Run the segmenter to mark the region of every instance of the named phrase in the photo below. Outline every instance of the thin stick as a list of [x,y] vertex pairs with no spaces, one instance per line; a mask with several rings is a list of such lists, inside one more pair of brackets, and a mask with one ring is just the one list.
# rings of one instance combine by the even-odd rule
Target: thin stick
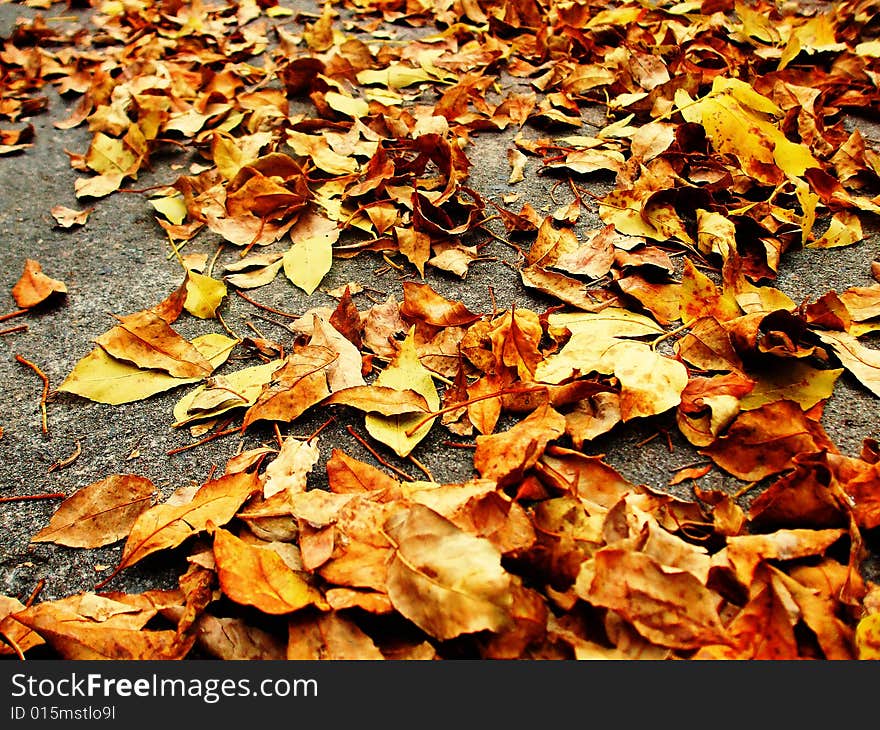
[[48,469],[47,474],[55,470],[64,468],[72,464],[81,454],[81,444],[79,440],[75,440],[75,448],[71,455],[52,464]]
[[0,322],[6,321],[13,318],[26,314],[29,310],[25,308],[13,312],[2,315],[0,315]]
[[661,434],[659,430],[652,435],[641,441],[636,444],[637,447],[641,447],[645,445],[656,438]]
[[220,323],[223,328],[232,338],[236,340],[241,341],[241,339],[228,325],[223,318],[219,310],[216,314]]
[[200,440],[191,444],[175,448],[166,452],[166,455],[173,455],[191,449],[209,442],[215,439],[228,435],[241,432],[240,427],[235,427],[212,433]]
[[426,474],[429,479],[429,481],[434,482],[436,481],[429,469],[423,464],[414,456],[411,453],[408,458],[413,464],[419,468],[422,472]]
[[260,303],[247,296],[240,290],[236,289],[235,291],[237,295],[244,299],[254,306],[269,312],[293,319],[299,319],[300,315],[282,311]]
[[476,444],[465,443],[461,442],[457,442],[449,440],[442,441],[442,445],[449,447],[455,448],[466,449],[477,449]]
[[283,448],[284,440],[282,435],[280,431],[280,428],[277,422],[273,422],[273,427],[275,436],[279,449]]
[[346,428],[351,435],[365,448],[374,456],[378,462],[408,481],[414,481],[414,478],[409,475],[405,472],[391,464],[381,457],[375,449],[373,449],[365,439],[357,433],[351,425],[347,425]]
[[651,349],[654,350],[659,343],[671,338],[680,333],[687,330],[693,325],[694,321],[689,321],[680,326],[657,337],[651,343]]
[[28,330],[28,324],[22,324],[16,326],[0,330],[0,336]]
[[466,407],[471,404],[487,399],[501,397],[507,395],[521,395],[546,391],[546,386],[537,386],[539,387],[528,388],[517,390],[501,390],[479,396],[463,401],[454,404],[429,413],[413,426],[405,432],[406,437],[410,437],[426,423],[436,417],[445,413]]
[[15,358],[19,363],[28,367],[34,371],[43,382],[43,389],[40,401],[40,405],[42,420],[42,433],[48,434],[46,403],[49,391],[49,379],[38,366],[22,357],[16,353]]
[[25,603],[25,607],[30,607],[34,602],[39,594],[42,590],[45,585],[46,580],[41,578],[33,590]]
[[64,499],[67,495],[63,493],[47,493],[43,494],[12,496],[0,497],[0,503],[51,499]]
[[752,489],[757,486],[758,482],[754,481],[745,485],[733,494],[733,498],[738,498],[742,496]]
[[335,417],[331,417],[324,423],[305,440],[307,444],[313,440],[326,428],[330,425],[336,421]]

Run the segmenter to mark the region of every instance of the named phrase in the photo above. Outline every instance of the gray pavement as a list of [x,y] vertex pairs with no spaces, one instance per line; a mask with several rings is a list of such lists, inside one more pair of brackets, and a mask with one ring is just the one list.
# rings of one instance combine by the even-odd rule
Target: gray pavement
[[[74,198],[74,172],[64,151],[85,152],[89,137],[86,129],[57,130],[52,122],[65,118],[77,99],[61,99],[49,88],[50,110],[31,119],[36,129],[36,146],[19,155],[0,157],[0,301],[0,313],[17,308],[10,294],[27,257],[39,260],[47,274],[68,284],[67,298],[12,322],[28,324],[28,331],[0,338],[0,428],[0,497],[59,492],[68,494],[112,473],[135,473],[151,479],[164,496],[180,486],[201,482],[240,448],[239,436],[230,436],[173,456],[165,453],[193,441],[185,430],[171,428],[173,406],[186,390],[178,389],[120,407],[104,405],[54,391],[48,402],[48,436],[41,433],[39,403],[42,384],[33,372],[15,360],[16,353],[41,366],[55,389],[92,346],[92,340],[112,325],[112,314],[128,314],[156,304],[181,283],[181,267],[168,256],[168,244],[144,195],[120,193],[87,204],[95,206],[86,226],[67,230],[56,227],[49,211],[54,206],[85,207]],[[52,599],[92,589],[119,560],[121,543],[90,551],[29,542],[31,536],[47,523],[59,500],[0,503],[0,594],[25,597],[44,579],[41,598]],[[664,490],[674,468],[699,460],[694,450],[671,427],[672,451],[663,437],[639,445],[656,431],[655,424],[631,423],[587,445],[584,450],[605,457],[630,480]],[[880,258],[880,237],[873,233],[867,241],[842,250],[793,252],[785,256],[778,286],[797,300],[850,286],[870,284],[870,260]],[[536,174],[537,162],[530,158],[524,182],[509,186],[506,155],[513,134],[482,133],[465,152],[475,163],[470,184],[489,200],[514,191],[541,211],[555,207],[549,193],[556,180]],[[490,285],[500,309],[514,302],[540,310],[555,303],[523,288],[514,269],[497,262],[475,263],[464,281],[429,268],[428,282],[443,295],[463,301],[473,312],[491,312]],[[845,373],[826,408],[823,425],[844,453],[858,454],[864,437],[880,437],[877,399]],[[457,482],[471,477],[471,452],[442,446],[451,435],[437,425],[414,453],[440,482]],[[382,260],[372,253],[336,261],[321,289],[329,289],[353,281],[402,297],[401,283],[395,271],[380,273]],[[179,566],[165,555],[143,561],[114,579],[107,589],[133,591],[175,585]],[[272,284],[249,293],[260,302],[283,310],[301,312],[314,305],[334,306],[334,299],[319,291],[310,299],[280,275]],[[261,312],[233,294],[222,307],[223,319],[238,333],[247,333],[249,320],[271,337],[288,344],[290,333],[254,316]],[[338,421],[322,432],[319,442],[324,460],[335,446],[364,461],[373,460]],[[160,158],[133,185],[139,188],[174,182],[178,174],[170,164],[190,162],[185,152]],[[184,337],[219,330],[217,322],[185,317],[177,324]],[[292,424],[289,433],[310,434],[328,418],[318,409]],[[0,5],[0,36],[6,36],[16,16],[35,12],[17,5]],[[484,236],[473,242],[488,242],[482,253],[516,263],[515,251]],[[737,489],[741,484],[714,471],[702,481],[703,488]],[[254,427],[243,439],[245,448],[275,439],[270,427]],[[186,250],[213,254],[219,238],[204,232]],[[69,467],[49,471],[49,466],[73,453],[78,441],[82,453]],[[580,224],[585,228],[597,225],[594,210]],[[219,263],[234,261],[238,252],[229,249]],[[418,478],[419,474],[408,462],[395,462]],[[587,178],[583,184],[601,194],[602,187]],[[691,498],[689,486],[676,487],[679,496]],[[361,294],[356,300],[362,310],[370,304]],[[321,484],[321,468],[313,473],[313,484]],[[565,187],[554,194],[567,203]]]

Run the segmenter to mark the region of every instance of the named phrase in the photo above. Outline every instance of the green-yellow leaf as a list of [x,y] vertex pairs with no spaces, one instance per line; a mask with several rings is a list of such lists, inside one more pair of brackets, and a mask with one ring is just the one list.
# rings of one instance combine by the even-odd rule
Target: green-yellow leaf
[[176,427],[184,425],[194,420],[216,416],[238,407],[249,407],[256,402],[265,384],[270,382],[273,374],[284,362],[279,359],[267,363],[250,367],[222,376],[214,378],[192,390],[176,403],[173,412]]
[[[97,347],[76,364],[71,372],[59,387],[59,391],[76,394],[94,401],[114,405],[141,400],[178,386],[198,382],[201,378],[178,378],[157,370],[139,368],[134,365],[112,358],[101,347]],[[212,333],[192,339],[192,343],[214,368],[222,364],[229,356],[237,341],[220,334]]]
[[[402,391],[412,390],[424,397],[431,411],[439,409],[440,401],[430,373],[420,362],[414,339],[414,328],[412,328],[393,361],[376,379],[376,385],[387,387]],[[405,457],[429,432],[433,419],[421,426],[410,435],[406,432],[414,427],[424,418],[424,414],[384,416],[370,413],[366,417],[365,424],[368,432],[375,438],[390,447],[400,456]]]

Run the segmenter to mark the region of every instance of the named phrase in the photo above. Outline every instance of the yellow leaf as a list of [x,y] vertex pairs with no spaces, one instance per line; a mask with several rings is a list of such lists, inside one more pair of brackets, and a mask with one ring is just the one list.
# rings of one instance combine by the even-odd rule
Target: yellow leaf
[[137,168],[138,158],[131,150],[125,146],[123,140],[111,137],[99,131],[94,137],[86,156],[85,160],[88,167],[102,175],[117,175],[124,176],[130,174]]
[[657,336],[663,334],[663,328],[649,317],[618,307],[606,307],[598,312],[560,313],[550,314],[548,318],[549,332],[553,337],[559,338],[566,330],[572,334],[587,333],[595,337],[628,337]]
[[871,614],[861,619],[856,627],[855,638],[858,659],[863,660],[875,660],[880,659],[880,614]]
[[[429,408],[433,411],[439,408],[440,400],[429,371],[421,364],[415,344],[415,328],[411,328],[408,335],[391,363],[376,379],[375,384],[401,391],[412,390],[424,397]],[[367,430],[373,437],[392,448],[400,456],[405,457],[429,432],[433,419],[420,426],[410,437],[406,433],[425,417],[420,414],[406,414],[386,416],[371,413],[366,415],[365,424]]]
[[[115,405],[140,400],[181,385],[198,382],[201,377],[179,378],[157,370],[142,369],[111,357],[102,348],[98,347],[81,359],[59,387],[59,391],[73,393],[97,402]],[[238,341],[215,333],[193,338],[192,343],[214,368],[225,362]]]
[[171,425],[178,427],[199,419],[217,416],[235,408],[251,406],[256,402],[265,385],[271,381],[273,373],[284,363],[279,359],[263,364],[250,367],[222,376],[211,378],[207,383],[200,385],[178,401],[174,407],[173,414],[176,421]]
[[595,372],[615,375],[621,383],[621,415],[623,420],[658,414],[678,405],[688,380],[687,368],[679,362],[655,352],[647,343],[608,337],[596,337],[589,333],[578,333],[573,336],[558,353],[547,358],[538,365],[535,375],[536,382],[558,384],[570,378]]
[[369,112],[369,105],[366,101],[331,91],[325,93],[325,100],[330,107],[336,111],[347,116],[357,119],[366,116]]
[[396,90],[408,86],[432,80],[432,75],[423,69],[417,69],[398,63],[393,63],[382,69],[368,69],[359,72],[356,77],[358,82],[365,85],[377,85]]
[[187,275],[186,286],[186,299],[183,307],[194,316],[204,319],[215,318],[217,308],[227,294],[226,284],[208,276],[190,270]]
[[778,400],[789,400],[797,402],[804,411],[831,396],[835,384],[843,369],[819,370],[797,360],[787,360],[776,365],[772,370],[752,374],[756,380],[756,384],[752,391],[743,397],[740,403],[741,410],[750,410]]
[[809,248],[834,248],[848,246],[863,240],[863,232],[860,220],[856,214],[848,211],[839,211],[833,215],[828,229],[820,238],[813,242],[805,245]]
[[284,255],[282,260],[284,272],[290,281],[310,295],[315,291],[332,266],[333,253],[332,247],[339,235],[339,229],[333,221],[316,214],[312,214],[301,219],[291,233],[294,244]]
[[184,201],[182,197],[177,194],[172,196],[166,196],[152,199],[149,201],[153,208],[175,225],[181,225],[185,220],[187,213],[187,209]]

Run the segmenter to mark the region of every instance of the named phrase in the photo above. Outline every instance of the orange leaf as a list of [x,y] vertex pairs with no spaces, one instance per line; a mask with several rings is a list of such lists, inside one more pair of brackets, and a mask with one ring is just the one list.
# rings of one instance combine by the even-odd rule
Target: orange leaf
[[38,261],[26,258],[23,275],[13,287],[12,294],[18,306],[24,309],[33,307],[49,298],[53,293],[67,293],[67,288],[64,282],[49,277],[42,272],[42,267]]
[[577,594],[594,605],[608,608],[618,613],[631,623],[640,634],[654,643],[672,648],[691,649],[710,644],[728,644],[729,639],[718,615],[721,598],[709,590],[691,573],[664,569],[648,555],[617,548],[606,548],[596,552],[593,570],[582,570],[577,583]]
[[484,478],[496,480],[502,486],[515,483],[521,480],[526,470],[533,466],[540,458],[549,442],[561,436],[565,431],[565,418],[545,403],[522,421],[505,432],[486,436],[478,436],[476,440],[477,446],[474,456],[474,466]]
[[271,549],[248,544],[224,529],[215,529],[213,548],[220,585],[224,594],[237,603],[253,606],[267,614],[287,614],[309,605],[324,605],[320,594],[287,565],[277,552]]

